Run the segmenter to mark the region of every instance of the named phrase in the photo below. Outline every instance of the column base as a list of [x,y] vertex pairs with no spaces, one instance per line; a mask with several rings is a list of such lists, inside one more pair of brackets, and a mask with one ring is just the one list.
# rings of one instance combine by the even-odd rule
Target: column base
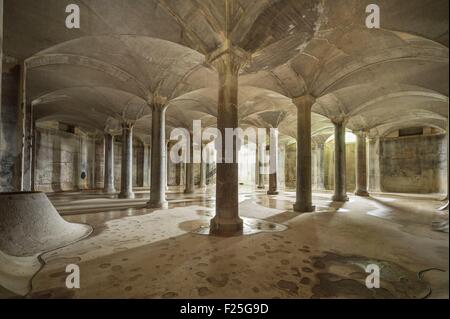
[[316,207],[312,205],[305,205],[301,203],[296,203],[292,206],[294,207],[294,211],[300,213],[311,213],[315,211],[316,209]]
[[194,194],[195,192],[196,191],[192,190],[188,189],[190,190],[186,190],[185,189],[184,194],[189,195],[190,194]]
[[266,188],[263,186],[258,186],[257,189],[263,190]]
[[279,195],[279,191],[273,190],[269,190],[267,193],[267,195]]
[[112,195],[113,194],[117,193],[116,189],[114,188],[105,188],[104,190],[103,188],[103,193]]
[[357,196],[364,197],[368,197],[370,196],[368,192],[364,190],[357,190],[356,192],[355,190],[355,195]]
[[126,193],[120,193],[118,196],[119,199],[135,199],[135,194],[132,192],[128,192]]
[[149,201],[146,206],[147,208],[158,209],[168,209],[168,202],[166,201]]
[[332,201],[337,202],[347,202],[349,201],[349,197],[346,195],[335,195],[332,197]]
[[243,227],[244,229],[243,221],[242,219],[238,217],[237,219],[229,220],[224,220],[216,217],[211,220],[210,227],[210,234],[212,235],[225,236],[235,236],[242,235],[243,233]]

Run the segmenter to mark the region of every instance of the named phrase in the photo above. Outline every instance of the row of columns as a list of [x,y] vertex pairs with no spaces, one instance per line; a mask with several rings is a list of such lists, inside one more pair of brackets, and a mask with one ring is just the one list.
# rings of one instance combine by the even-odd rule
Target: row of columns
[[[122,134],[123,146],[122,150],[121,191],[118,198],[130,199],[135,197],[132,188],[132,150],[133,128],[131,123],[124,123]],[[114,178],[114,136],[106,132],[104,139],[105,143],[105,163],[104,186],[103,191],[108,194],[116,193]],[[193,159],[191,155],[191,163],[185,164],[186,170],[185,194],[191,194],[195,192],[194,177],[194,164],[191,164]],[[206,188],[206,164],[205,160],[202,160],[200,166],[200,179],[199,188],[202,189]],[[150,155],[145,151],[149,149],[145,147],[144,152],[144,172],[149,172],[148,160],[145,159]],[[193,145],[191,142],[190,153],[193,154]],[[169,170],[165,170],[164,174]]]
[[[311,149],[311,138],[307,138],[309,134],[311,107],[313,102],[310,96],[295,101],[299,108],[299,123],[298,128],[299,132],[297,164],[298,168],[297,191],[297,201],[294,207],[296,211],[307,212],[314,211],[312,200],[311,153],[306,150]],[[333,197],[333,201],[347,201],[345,170],[346,165],[345,152],[345,122],[334,120],[335,129],[335,193]],[[120,198],[133,198],[131,174],[132,168],[132,153],[133,127],[131,123],[123,123],[123,141],[124,145],[122,149],[122,184]],[[357,137],[356,176],[357,185],[355,194],[359,196],[368,196],[367,185],[366,135],[364,131],[354,132]],[[106,133],[105,138],[105,183],[104,192],[109,193],[114,193],[114,144],[112,135]],[[278,195],[278,177],[276,172],[278,164],[278,137],[274,131],[270,139],[270,148],[275,149],[271,154],[270,162],[272,174],[269,175],[269,195]],[[192,141],[190,147],[190,161],[186,165],[186,183],[185,194],[191,194],[195,192],[193,155],[194,149]],[[266,155],[266,149],[258,143],[257,150],[258,176],[258,188],[264,189],[265,173],[264,175],[263,159]],[[200,177],[200,188],[206,187],[206,162],[201,160]],[[161,176],[166,176],[165,169]],[[160,183],[165,187],[166,183]],[[161,162],[157,159],[156,163]]]

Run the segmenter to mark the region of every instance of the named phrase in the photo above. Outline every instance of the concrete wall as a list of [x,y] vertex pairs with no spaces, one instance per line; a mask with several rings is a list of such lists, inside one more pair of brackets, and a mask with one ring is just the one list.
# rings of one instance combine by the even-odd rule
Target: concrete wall
[[38,191],[52,192],[74,190],[79,186],[89,188],[88,184],[80,180],[79,176],[82,170],[88,168],[87,163],[80,165],[78,162],[82,160],[80,142],[80,137],[73,134],[59,131],[57,129],[43,128],[37,129],[35,138],[36,142],[36,157],[35,180],[35,189]]
[[[95,138],[81,134],[70,133],[62,131],[57,128],[47,128],[39,127],[36,131],[36,155],[35,188],[39,191],[49,192],[70,191],[93,189],[102,189],[104,185],[104,141],[102,137]],[[143,180],[143,157],[144,153],[142,145],[135,140],[133,155],[133,186],[142,186]],[[121,142],[115,142],[115,185],[117,190],[120,190],[121,172]],[[81,178],[83,171],[85,174],[85,179]]]
[[447,145],[445,135],[433,135],[429,136],[419,136],[392,138],[387,138],[381,141],[380,163],[381,175],[381,187],[384,192],[430,193],[445,193],[447,190]]

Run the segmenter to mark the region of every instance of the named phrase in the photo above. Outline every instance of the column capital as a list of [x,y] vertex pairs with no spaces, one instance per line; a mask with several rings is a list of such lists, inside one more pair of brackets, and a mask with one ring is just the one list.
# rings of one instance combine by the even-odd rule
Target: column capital
[[233,45],[229,39],[226,39],[220,47],[214,51],[210,52],[205,59],[206,64],[211,65],[215,67],[219,73],[224,72],[226,68],[229,68],[233,74],[237,74],[241,68],[247,64],[251,59],[251,54],[244,50],[239,47]]
[[335,125],[341,125],[345,126],[348,122],[349,119],[344,115],[340,115],[338,116],[334,116],[330,117],[330,121]]
[[307,107],[312,108],[316,100],[316,98],[310,94],[308,92],[308,94],[301,96],[293,98],[292,101],[297,107],[297,108],[302,107]]
[[105,129],[103,133],[105,137],[106,136],[110,136],[114,138],[116,136],[120,135],[120,129],[119,131],[115,130],[113,130]]
[[131,130],[134,126],[135,125],[135,121],[129,120],[125,120],[121,122],[122,129],[129,130]]
[[367,131],[363,129],[358,129],[360,130],[352,130],[352,133],[358,137],[365,138],[367,135]]
[[153,96],[149,96],[147,100],[147,103],[152,110],[163,110],[163,111],[167,108],[168,104],[168,97],[165,97],[158,94],[154,94]]
[[325,146],[325,142],[321,142],[323,141],[314,143],[315,149],[318,149],[323,150]]

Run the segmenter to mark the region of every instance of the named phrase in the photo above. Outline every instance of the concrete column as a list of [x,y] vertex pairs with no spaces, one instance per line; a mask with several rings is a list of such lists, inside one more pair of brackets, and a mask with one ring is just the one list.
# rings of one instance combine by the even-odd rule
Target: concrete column
[[149,187],[150,185],[150,145],[144,144],[143,147],[143,186],[145,187]]
[[446,174],[447,178],[447,187],[446,196],[443,200],[443,201],[447,201],[447,205],[448,205],[449,197],[449,187],[450,183],[449,176],[450,171],[449,170],[449,119],[447,119],[447,123],[446,140],[446,149],[447,157],[446,155],[447,163],[447,170]]
[[122,156],[121,179],[121,191],[118,198],[125,199],[131,199],[136,198],[132,188],[133,184],[132,177],[133,171],[132,167],[133,163],[133,123],[127,122],[122,123]]
[[[36,191],[36,168],[37,162],[36,164],[37,158],[37,141],[38,143],[37,136],[36,123],[33,119],[32,130],[32,151],[31,182],[31,187],[32,187],[31,191]],[[75,167],[76,172],[75,174],[79,173],[77,171],[78,167],[76,167],[76,169]],[[78,185],[76,182],[75,189],[77,189]]]
[[382,192],[381,185],[381,172],[380,167],[381,145],[381,141],[380,137],[377,136],[369,138],[369,171],[369,190],[372,192]]
[[254,184],[256,188],[259,186],[259,151],[258,144],[256,141],[255,148],[255,175]]
[[1,108],[2,104],[1,100],[2,92],[2,83],[1,78],[2,72],[2,68],[3,62],[2,64],[3,58],[3,13],[3,0],[0,0],[0,62],[1,60],[0,67],[0,124],[1,122]]
[[82,134],[79,138],[79,148],[78,169],[78,189],[81,191],[87,189],[87,164],[88,152],[87,143],[86,139],[87,139],[86,135]]
[[94,140],[94,152],[95,150],[94,165],[93,167],[94,171],[94,189],[102,189],[104,186],[104,175],[105,147],[105,143],[104,134],[102,135],[96,136]]
[[166,158],[167,154],[165,132],[165,116],[167,107],[161,103],[154,102],[151,106],[152,110],[152,140],[151,163],[151,183],[150,200],[147,205],[150,208],[167,208],[168,204],[166,200]]
[[24,63],[21,70],[20,89],[21,126],[22,144],[22,153],[21,160],[22,158],[21,173],[21,190],[27,192],[32,191],[33,187],[32,183],[33,179],[32,177],[33,171],[33,133],[34,124],[33,111],[33,105],[26,99],[27,83],[27,73],[26,64]]
[[206,182],[208,186],[209,185],[214,184],[215,173],[214,172],[216,169],[216,164],[214,160],[215,156],[214,155],[215,148],[211,147],[210,146],[207,157],[208,159]]
[[205,151],[206,144],[202,142],[201,156],[200,173],[200,177],[199,188],[202,189],[206,189],[207,185],[206,181],[206,177],[207,171],[206,173],[207,167],[207,162],[206,164],[207,159],[207,155]]
[[136,143],[133,148],[136,155],[136,178],[135,185],[138,187],[144,187],[144,168],[145,160],[144,155],[145,157],[144,150],[144,144],[139,142],[136,146]]
[[[88,151],[90,155],[91,156],[88,156],[89,160],[88,169],[89,187],[89,189],[95,189],[95,176],[96,156],[96,136],[91,134],[87,135],[90,139],[90,151]],[[59,167],[60,172],[61,171],[61,167]]]
[[324,161],[325,143],[318,143],[316,147],[316,189],[319,190],[325,190],[325,172]]
[[257,172],[258,174],[258,189],[265,189],[265,176],[264,171],[265,165],[264,167],[265,162],[266,152],[266,146],[265,141],[262,141],[258,140],[257,146],[258,160],[256,164],[258,168]]
[[114,138],[111,134],[107,133],[105,135],[105,160],[104,183],[104,192],[108,194],[112,194],[116,192],[114,181]]
[[311,212],[315,211],[315,207],[312,204],[312,177],[311,154],[311,141],[312,137],[311,130],[311,110],[315,100],[313,96],[307,95],[302,97],[298,98],[293,101],[297,108],[297,173],[296,202],[294,205],[294,211],[299,212]]
[[193,164],[194,156],[194,149],[193,136],[191,133],[189,141],[189,153],[187,157],[186,168],[186,185],[184,193],[187,194],[192,194],[195,192],[194,177],[194,162]]
[[20,95],[23,70],[20,65],[14,64],[9,64],[5,61],[1,64],[3,65],[2,82],[1,111],[0,136],[0,192],[17,192],[22,190],[23,156],[23,114],[21,105],[22,101],[22,95]]
[[279,144],[278,131],[273,128],[270,132],[270,156],[269,163],[270,167],[269,178],[269,189],[267,193],[269,195],[279,195],[278,186],[279,182],[278,181],[278,168]]
[[334,120],[333,123],[335,127],[335,183],[333,201],[338,202],[345,202],[349,200],[346,190],[346,155],[345,124],[344,120]]
[[61,151],[61,137],[59,132],[55,132],[57,133],[53,136],[52,151],[52,163],[53,161],[52,170],[52,192],[56,192],[54,193],[60,192],[63,190],[61,186],[62,186],[61,175],[62,169],[61,164],[62,166]]
[[[222,148],[218,153],[216,192],[216,215],[211,221],[211,234],[228,235],[242,233],[243,229],[243,221],[239,216],[239,180],[237,156],[237,146],[236,139],[234,136],[233,141],[233,163],[226,163],[225,158],[226,143],[222,143]],[[217,126],[224,140],[226,129],[236,129],[238,125],[238,74],[244,60],[245,53],[236,48],[232,48],[228,40],[223,47],[208,57],[209,62],[214,64],[219,75],[219,87],[218,110]]]
[[354,132],[357,138],[356,163],[356,186],[355,195],[365,197],[369,196],[367,189],[367,160],[366,137],[366,133],[363,131]]

